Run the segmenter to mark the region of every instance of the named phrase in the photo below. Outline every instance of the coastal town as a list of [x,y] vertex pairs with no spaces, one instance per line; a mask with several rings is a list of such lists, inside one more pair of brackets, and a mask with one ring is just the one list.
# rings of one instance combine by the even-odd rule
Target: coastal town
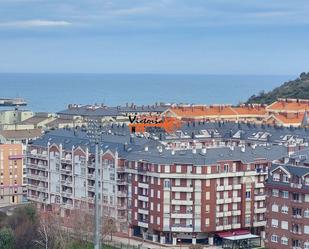
[[151,105],[137,105],[133,103],[113,107],[102,104],[84,105],[72,104],[56,113],[33,112],[13,101],[9,103],[7,109],[0,111],[0,143],[1,162],[0,211],[8,214],[17,207],[33,204],[40,217],[59,222],[59,226],[73,236],[77,228],[85,241],[106,245],[119,242],[123,248],[225,248],[309,248],[309,123],[308,118],[309,100],[300,99],[279,98],[272,104],[210,105],[177,104],[155,103]]

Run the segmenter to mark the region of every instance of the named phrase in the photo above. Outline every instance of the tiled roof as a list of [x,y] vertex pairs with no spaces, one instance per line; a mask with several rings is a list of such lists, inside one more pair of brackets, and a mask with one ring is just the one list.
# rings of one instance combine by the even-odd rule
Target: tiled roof
[[40,137],[42,134],[42,130],[38,128],[34,129],[30,129],[18,130],[4,130],[0,131],[0,135],[1,135],[7,139],[32,139]]
[[234,107],[226,105],[218,105],[214,106],[203,106],[181,107],[174,107],[170,108],[170,110],[180,117],[196,117],[229,116],[254,116],[259,115],[257,116],[262,116],[266,115],[266,111],[264,107],[260,106],[242,106]]
[[265,108],[269,111],[275,111],[273,112],[283,111],[292,112],[290,111],[297,112],[304,112],[305,110],[309,110],[309,102],[308,100],[304,100],[288,99],[286,100],[282,99],[278,99],[280,100],[276,101]]

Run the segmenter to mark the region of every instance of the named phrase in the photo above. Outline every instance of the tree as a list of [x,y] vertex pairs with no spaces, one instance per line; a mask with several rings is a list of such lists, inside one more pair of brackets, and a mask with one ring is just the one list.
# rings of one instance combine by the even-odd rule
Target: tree
[[104,220],[102,230],[102,235],[103,239],[106,238],[107,235],[110,235],[110,239],[112,240],[112,237],[115,232],[117,232],[116,221],[112,218],[107,218],[105,219]]
[[3,249],[11,249],[13,248],[14,238],[13,231],[11,229],[7,228],[2,228],[0,231],[0,248]]
[[34,241],[37,237],[37,227],[38,219],[35,207],[31,205],[26,206],[17,208],[14,210],[12,215],[7,218],[7,226],[13,230],[14,238],[14,248],[19,249],[23,249],[34,248]]

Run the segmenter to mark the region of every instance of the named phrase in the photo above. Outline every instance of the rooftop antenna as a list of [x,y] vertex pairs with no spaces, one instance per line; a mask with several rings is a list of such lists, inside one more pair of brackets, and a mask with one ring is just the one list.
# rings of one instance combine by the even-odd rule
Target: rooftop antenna
[[94,231],[94,249],[100,249],[100,218],[99,205],[100,197],[98,180],[99,178],[99,152],[100,132],[100,126],[97,120],[88,120],[87,134],[90,141],[95,144],[95,213],[94,220],[95,218]]

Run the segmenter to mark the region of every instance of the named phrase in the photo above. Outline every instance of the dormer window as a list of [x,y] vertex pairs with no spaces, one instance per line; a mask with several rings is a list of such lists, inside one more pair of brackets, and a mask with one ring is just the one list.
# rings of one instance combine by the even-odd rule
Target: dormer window
[[274,173],[273,176],[273,181],[279,181],[280,179],[280,175],[276,173]]
[[309,186],[309,177],[306,177],[305,180],[305,185]]
[[290,182],[289,181],[289,179],[287,175],[283,175],[282,177],[282,181],[286,183]]

